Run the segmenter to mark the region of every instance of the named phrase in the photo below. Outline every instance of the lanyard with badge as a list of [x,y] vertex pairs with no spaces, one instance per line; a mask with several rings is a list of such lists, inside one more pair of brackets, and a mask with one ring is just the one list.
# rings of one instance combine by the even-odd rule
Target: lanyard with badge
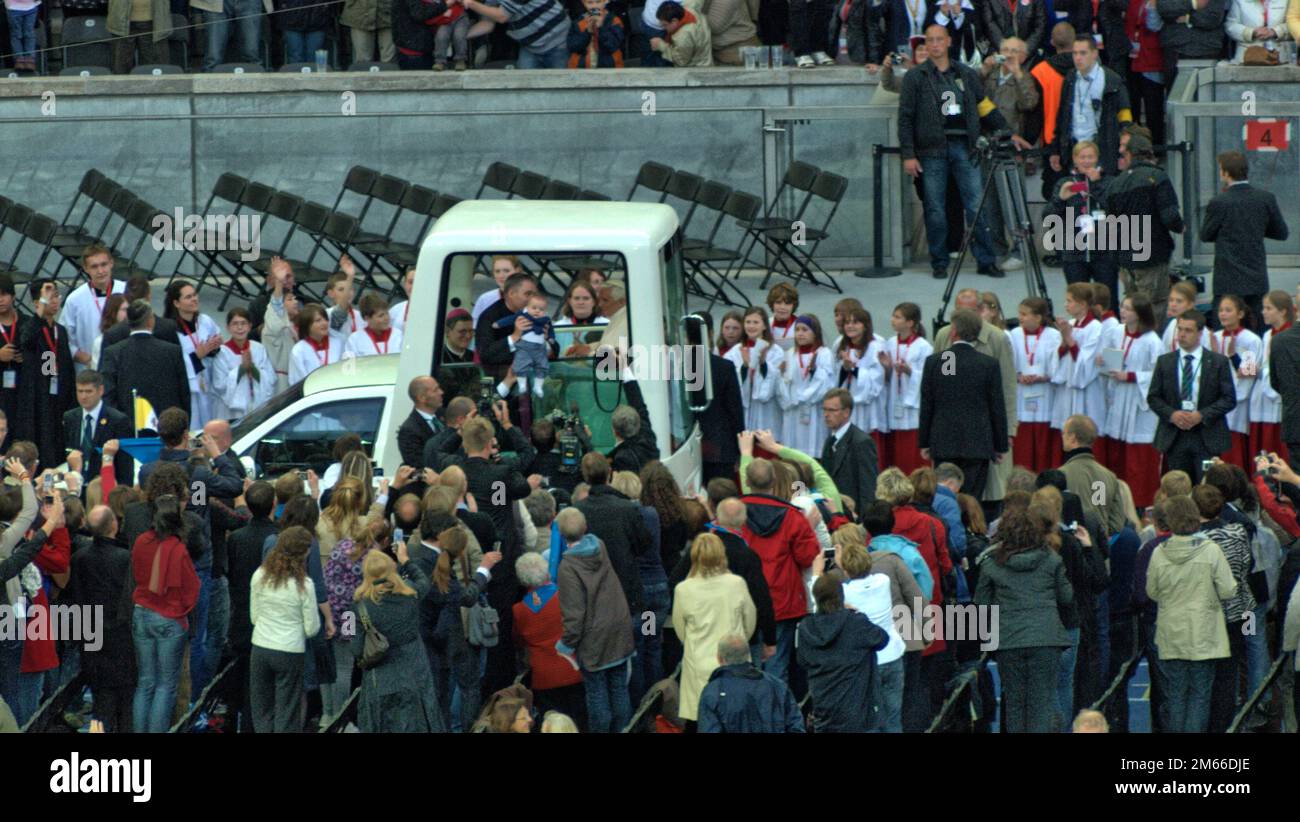
[[59,391],[58,360],[57,354],[58,342],[58,326],[54,325],[52,334],[49,325],[42,325],[42,332],[47,343],[49,352],[54,355],[50,358],[52,371],[50,375],[49,390],[49,395],[58,395]]
[[[1023,336],[1025,353],[1030,372],[1034,372],[1036,356],[1041,345],[1043,336],[1044,328],[1040,327],[1037,331],[1031,334],[1022,330]],[[1027,413],[1038,413],[1039,403],[1045,392],[1046,384],[1037,382],[1024,386],[1023,396],[1025,401],[1025,409]],[[1029,342],[1030,335],[1034,337],[1034,346],[1031,352]]]
[[[17,373],[16,363],[11,362],[4,365],[3,378],[3,389],[10,390],[16,389],[17,385]],[[16,319],[14,323],[6,334],[4,326],[0,323],[0,337],[2,337],[6,346],[10,346],[14,345],[18,323]]]
[[[901,341],[896,338],[894,363],[906,361],[907,354],[915,339],[910,337],[905,346],[900,350]],[[906,407],[900,402],[894,406],[894,417],[900,419],[906,415]],[[904,375],[896,371],[897,394],[902,394],[902,383]]]
[[[1189,412],[1193,412],[1197,410],[1197,405],[1195,399],[1197,382],[1203,361],[1203,358],[1197,358],[1197,362],[1195,368],[1192,373],[1190,382],[1191,398],[1183,398],[1181,402],[1181,410]],[[1183,369],[1180,367],[1180,395],[1182,388],[1182,380],[1181,373]]]

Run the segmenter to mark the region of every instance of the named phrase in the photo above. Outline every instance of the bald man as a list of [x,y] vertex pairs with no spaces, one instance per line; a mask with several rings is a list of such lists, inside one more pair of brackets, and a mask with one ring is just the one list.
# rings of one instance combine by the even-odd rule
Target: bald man
[[[982,325],[978,340],[974,342],[974,349],[998,360],[1001,372],[1003,395],[1006,406],[1008,440],[1014,438],[1018,425],[1016,406],[1016,375],[1015,362],[1008,335],[1005,331],[985,321]],[[981,500],[986,503],[996,503],[1004,498],[1006,481],[1014,467],[1013,453],[1015,444],[1011,441],[1012,451],[1007,453],[1000,462],[991,462],[987,480]],[[980,311],[979,292],[971,287],[958,292],[955,301],[956,308]],[[951,325],[940,330],[936,336],[934,346],[936,353],[946,350],[950,345]]]
[[430,376],[420,376],[413,379],[408,386],[408,395],[414,405],[412,411],[399,427],[397,437],[402,463],[414,467],[422,467],[425,443],[445,427],[436,415],[443,405],[443,392],[437,380]]
[[92,607],[103,614],[102,627],[97,637],[90,637],[82,652],[81,669],[92,691],[96,716],[104,722],[106,733],[132,732],[132,703],[136,678],[132,640],[132,613],[129,601],[124,603],[123,596],[131,570],[131,552],[117,537],[119,524],[111,509],[103,505],[92,507],[86,518],[87,526],[93,536],[93,543],[72,555],[69,586],[63,596],[64,604]]

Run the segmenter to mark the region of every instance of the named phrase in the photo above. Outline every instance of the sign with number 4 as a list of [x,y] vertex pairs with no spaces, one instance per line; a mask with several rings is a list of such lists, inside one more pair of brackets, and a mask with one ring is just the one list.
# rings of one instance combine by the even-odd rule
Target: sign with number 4
[[1291,124],[1289,119],[1272,119],[1270,120],[1247,120],[1243,127],[1243,137],[1247,151],[1270,152],[1285,151],[1289,149],[1289,144]]

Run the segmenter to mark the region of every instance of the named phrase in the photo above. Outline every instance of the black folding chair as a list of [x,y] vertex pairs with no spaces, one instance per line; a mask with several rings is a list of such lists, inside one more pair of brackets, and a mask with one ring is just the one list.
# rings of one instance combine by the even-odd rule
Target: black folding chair
[[54,220],[29,208],[16,204],[10,207],[11,216],[16,210],[26,213],[20,230],[21,238],[7,264],[8,271],[16,272],[20,269],[17,264],[21,253],[29,241],[40,249],[34,265],[24,267],[25,271],[30,271],[33,277],[40,276],[45,269],[45,263],[53,247],[51,243],[58,227]]
[[[820,171],[817,167],[800,161],[792,161],[771,201],[764,210],[764,215],[745,227],[749,239],[742,264],[752,264],[751,255],[755,245],[763,242],[763,231],[791,226],[802,218],[812,198],[812,187]],[[783,204],[790,195],[797,201],[794,211],[783,210]],[[766,260],[758,260],[757,267],[766,268]]]
[[[67,245],[82,244],[91,242],[95,239],[85,232],[87,219],[94,209],[94,193],[98,185],[106,177],[99,171],[93,168],[86,171],[56,233],[55,242]],[[86,203],[80,219],[74,223],[73,214],[85,198]]]
[[680,208],[676,206],[679,210],[681,231],[685,234],[692,218],[697,204],[697,197],[705,180],[700,176],[692,173],[679,170],[674,170],[659,202],[671,204],[672,199],[681,201],[686,210],[684,214],[680,214]]
[[60,76],[72,75],[77,76],[83,70],[90,70],[95,74],[110,74],[112,66],[110,42],[114,38],[107,28],[107,18],[100,16],[84,16],[66,19],[61,33],[62,53],[62,64],[65,68],[60,72]]
[[[815,286],[825,285],[831,287],[838,293],[843,293],[839,284],[814,258],[816,250],[822,241],[829,237],[828,229],[847,191],[848,181],[846,177],[827,171],[821,171],[813,185],[811,194],[825,211],[825,216],[820,226],[815,228],[807,225],[807,220],[801,220],[798,225],[767,229],[763,231],[764,242],[776,256],[776,263],[796,282],[802,279]],[[770,269],[759,288],[765,290],[772,273]],[[818,278],[818,274],[825,276],[825,283]],[[811,247],[805,248],[811,241]]]
[[396,225],[402,214],[404,198],[411,184],[405,180],[394,176],[381,174],[373,186],[371,203],[383,203],[392,207],[392,213],[382,233],[364,230],[364,219],[359,217],[359,223],[362,227],[357,233],[353,245],[358,257],[358,266],[364,273],[366,285],[378,289],[379,285],[373,275],[378,271],[388,277],[391,285],[396,285],[391,272],[385,270],[381,264],[381,258],[365,251],[361,244],[388,242]]
[[[358,240],[354,242],[354,247],[378,262],[382,262],[396,271],[398,285],[406,267],[394,260],[392,256],[404,252],[416,256],[429,227],[435,218],[435,209],[438,199],[438,193],[424,186],[413,184],[408,187],[401,200],[399,210],[395,213],[385,239],[368,241]],[[420,217],[418,228],[411,235],[411,242],[392,239],[404,214]],[[393,293],[398,289],[396,284]]]
[[350,168],[344,182],[331,208],[332,211],[340,211],[346,197],[350,194],[361,197],[361,204],[355,212],[359,221],[363,220],[374,198],[374,188],[381,175],[378,171],[360,165]]
[[610,201],[613,199],[610,196],[597,192],[589,190],[584,190],[579,193],[577,200],[590,201]]
[[3,198],[0,207],[4,210],[0,217],[0,239],[7,233],[11,232],[17,235],[15,248],[9,259],[0,265],[0,270],[7,273],[16,271],[15,261],[25,239],[22,233],[34,211],[21,203],[17,203],[7,198]]
[[539,199],[561,201],[577,199],[581,190],[578,186],[552,179],[546,183]]
[[511,199],[516,197],[526,200],[537,200],[542,199],[550,178],[533,172],[522,171],[515,178],[510,191]]
[[482,199],[483,193],[489,189],[506,195],[508,199],[511,195],[511,188],[520,171],[517,167],[501,162],[493,162],[488,168],[484,175],[479,188],[475,194],[473,199]]
[[[360,222],[355,216],[336,211],[328,214],[320,231],[320,235],[305,263],[304,276],[295,278],[305,291],[319,301],[324,302],[323,290],[318,294],[311,290],[313,286],[320,283],[326,283],[335,272],[337,262],[342,255],[348,253],[353,240],[358,233]],[[324,250],[327,242],[338,251],[331,261],[332,265],[329,269],[317,268],[313,265],[319,253]],[[331,253],[326,250],[326,257]]]
[[626,199],[630,201],[634,200],[639,189],[643,188],[659,194],[658,202],[663,202],[668,183],[673,174],[673,168],[653,161],[646,161],[640,168],[636,179]]
[[[762,200],[757,196],[743,192],[731,192],[727,197],[707,242],[702,246],[682,248],[683,260],[688,271],[688,288],[692,283],[699,289],[696,293],[709,300],[706,310],[711,310],[714,304],[720,301],[728,305],[748,305],[749,299],[729,278],[732,268],[740,265],[744,259],[741,250],[747,235],[745,231],[740,230],[734,247],[721,244],[716,238],[725,218],[734,218],[742,225],[756,218],[762,209]],[[710,293],[704,293],[700,281],[709,285]],[[727,289],[736,296],[736,301],[730,298]]]
[[[129,257],[120,251],[122,241],[127,229],[130,225],[127,216],[140,199],[124,188],[119,187],[108,203],[108,212],[105,229],[115,215],[121,219],[120,225],[109,239],[106,232],[101,232],[101,243],[109,250],[113,257],[115,274],[122,273],[122,276],[131,276],[123,270],[129,265]],[[71,262],[74,270],[74,277],[79,277],[78,264],[91,243],[80,245],[59,245],[56,233],[50,244],[53,249],[62,259],[55,268],[55,278],[65,263]]]
[[100,181],[93,195],[93,203],[101,207],[102,217],[97,226],[84,232],[91,239],[78,243],[64,243],[59,240],[57,231],[51,242],[60,256],[59,262],[55,267],[52,275],[56,280],[65,263],[71,260],[73,264],[73,280],[80,276],[78,268],[76,264],[90,245],[101,244],[109,248],[112,252],[116,262],[123,258],[114,247],[121,235],[121,231],[125,226],[125,218],[117,235],[110,240],[106,240],[113,217],[125,214],[135,197],[118,183],[106,177]]
[[431,225],[446,212],[455,205],[462,202],[462,198],[447,194],[438,193],[428,214],[428,218],[422,227],[414,243],[410,244],[410,248],[403,249],[384,254],[385,259],[403,272],[407,267],[414,266],[418,260],[419,249]]
[[320,245],[319,239],[332,212],[327,206],[311,201],[301,201],[293,219],[294,226],[293,230],[297,235],[312,238],[310,251],[307,257],[298,260],[287,256],[288,242],[287,238],[282,250],[286,252],[282,255],[294,270],[296,282],[309,294],[314,294],[312,286],[323,285],[334,272],[313,269],[311,264]]
[[[276,256],[285,256],[288,246],[294,235],[297,227],[295,219],[303,203],[303,198],[285,191],[275,190],[265,208],[266,216],[286,223],[287,227],[278,246],[268,251],[264,250],[256,260],[247,261],[243,264],[263,277],[269,270],[271,260]],[[263,229],[263,237],[267,233]]]
[[[224,293],[223,305],[233,291],[239,291],[242,297],[252,297],[262,289],[251,271],[244,268],[236,239],[228,231],[237,224],[239,217],[252,217],[260,221],[275,192],[271,186],[249,180],[240,193],[229,216],[234,219],[217,227],[217,232],[225,231],[225,235],[207,232],[208,216],[218,216],[205,214],[204,228],[206,240],[201,253],[206,263],[195,285],[196,291],[201,292],[210,277],[213,285]],[[252,283],[252,288],[246,288],[240,277],[247,276]],[[221,282],[221,277],[227,278],[227,285]]]

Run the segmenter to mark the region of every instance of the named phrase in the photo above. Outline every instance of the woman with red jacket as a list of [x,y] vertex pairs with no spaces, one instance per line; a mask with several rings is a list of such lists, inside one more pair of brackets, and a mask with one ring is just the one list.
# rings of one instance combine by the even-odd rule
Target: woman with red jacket
[[530,674],[530,686],[538,713],[554,710],[568,715],[584,728],[586,711],[582,674],[556,652],[555,646],[563,635],[563,622],[557,585],[550,580],[547,560],[540,554],[529,552],[516,561],[516,572],[520,585],[527,589],[523,599],[514,605],[512,628],[516,647],[524,651]]
[[1127,81],[1133,122],[1143,120],[1152,133],[1152,144],[1163,144],[1165,137],[1164,108],[1166,89],[1164,72],[1164,57],[1160,41],[1160,32],[1164,25],[1156,9],[1156,0],[1129,0],[1124,20],[1124,27],[1129,39],[1130,59]]
[[134,698],[134,729],[136,733],[165,733],[170,727],[188,629],[187,614],[194,608],[199,596],[200,582],[185,544],[187,528],[178,499],[170,494],[156,498],[153,528],[138,537],[132,550],[132,569],[135,582],[133,628],[138,670],[138,680]]

